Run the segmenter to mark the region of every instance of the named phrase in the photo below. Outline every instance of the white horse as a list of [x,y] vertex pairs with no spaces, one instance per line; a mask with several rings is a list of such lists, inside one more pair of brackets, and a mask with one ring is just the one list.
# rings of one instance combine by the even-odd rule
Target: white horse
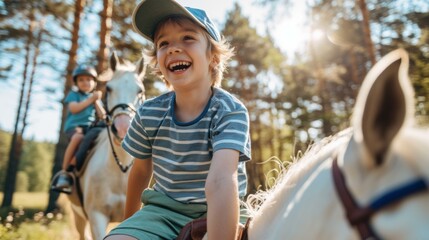
[[121,140],[125,135],[138,102],[144,100],[144,93],[143,78],[145,71],[145,65],[142,58],[135,66],[131,64],[120,64],[118,57],[114,53],[110,59],[111,79],[107,81],[106,90],[106,110],[110,124],[107,128],[103,129],[95,141],[95,145],[88,155],[86,168],[82,173],[75,185],[79,185],[81,190],[74,189],[73,194],[68,197],[72,203],[72,208],[74,215],[76,227],[80,235],[80,239],[90,238],[88,232],[90,230],[93,240],[101,240],[105,235],[109,222],[118,222],[123,220],[127,179],[129,171],[125,171],[132,165],[132,157],[123,150],[120,145]]
[[290,167],[272,190],[254,195],[253,199],[265,198],[264,202],[254,208],[253,218],[249,223],[248,236],[250,240],[292,239],[429,239],[429,131],[413,126],[414,107],[413,90],[408,77],[408,55],[404,50],[399,49],[382,58],[369,72],[362,85],[353,114],[351,129],[312,147],[300,161]]

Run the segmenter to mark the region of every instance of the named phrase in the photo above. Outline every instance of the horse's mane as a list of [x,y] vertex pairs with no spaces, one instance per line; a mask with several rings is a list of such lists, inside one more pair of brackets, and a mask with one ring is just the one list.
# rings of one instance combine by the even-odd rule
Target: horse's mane
[[278,161],[279,169],[274,169],[270,171],[278,171],[279,173],[272,186],[265,190],[259,190],[254,194],[250,194],[245,201],[241,203],[247,211],[250,217],[254,217],[258,214],[258,210],[267,202],[271,202],[281,190],[286,189],[282,194],[290,195],[292,189],[306,174],[311,173],[313,169],[327,158],[317,157],[324,154],[322,153],[330,152],[340,144],[344,143],[344,141],[350,138],[352,132],[350,128],[340,132],[335,135],[327,137],[318,142],[310,145],[304,153],[298,152],[297,156],[292,157],[292,161],[282,163],[279,159],[269,161]]

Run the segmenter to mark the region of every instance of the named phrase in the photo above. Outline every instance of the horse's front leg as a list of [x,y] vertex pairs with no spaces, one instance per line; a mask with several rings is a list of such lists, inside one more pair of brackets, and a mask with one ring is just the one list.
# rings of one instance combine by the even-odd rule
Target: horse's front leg
[[83,212],[82,213],[82,208],[72,205],[73,218],[75,225],[77,231],[79,235],[79,240],[86,240],[91,239],[90,235],[87,229],[87,226],[88,222],[86,218],[82,216]]
[[90,227],[93,239],[96,240],[102,240],[106,234],[106,230],[109,223],[109,219],[106,215],[106,214],[96,210],[92,210],[88,217],[90,223]]

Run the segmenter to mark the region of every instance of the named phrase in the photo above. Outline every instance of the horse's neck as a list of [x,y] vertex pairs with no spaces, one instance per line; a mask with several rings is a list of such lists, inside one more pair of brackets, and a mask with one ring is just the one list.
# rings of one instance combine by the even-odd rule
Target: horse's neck
[[[429,141],[429,129],[408,128],[400,132],[400,136],[394,144],[396,149],[401,149],[403,154],[416,171],[421,176],[425,177],[429,180],[429,161],[428,157]],[[412,142],[414,144],[409,144]]]
[[94,147],[94,151],[90,160],[89,165],[96,166],[94,169],[109,169],[116,168],[120,173],[119,167],[116,162],[113,152],[114,151],[119,161],[126,165],[127,165],[131,162],[131,158],[123,149],[120,144],[116,144],[112,134],[110,134],[112,139],[112,144],[110,143],[107,128],[100,132],[100,134],[97,139]]
[[291,201],[300,189],[310,177],[313,172],[340,147],[346,143],[350,137],[350,133],[345,133],[343,136],[335,137],[335,141],[331,141],[327,139],[323,141],[329,141],[329,143],[324,143],[322,142],[314,146],[306,153],[304,158],[295,163],[285,172],[284,171],[273,189],[269,190],[265,201],[254,215],[249,234],[254,240],[264,236],[267,228],[263,226],[270,226],[270,224],[280,220],[288,207]]

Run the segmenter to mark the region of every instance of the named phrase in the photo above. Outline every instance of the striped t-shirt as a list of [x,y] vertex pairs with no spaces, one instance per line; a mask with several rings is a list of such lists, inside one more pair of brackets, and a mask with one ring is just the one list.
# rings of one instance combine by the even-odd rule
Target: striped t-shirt
[[239,195],[243,197],[246,193],[247,181],[245,162],[251,158],[249,127],[249,118],[247,110],[241,102],[229,93],[219,88],[213,88],[213,95],[202,113],[195,120],[185,123],[177,121],[174,114],[175,98],[174,92],[167,93],[153,99],[147,100],[140,106],[124,140],[121,146],[132,156],[139,159],[153,159],[155,184],[154,189],[165,194],[178,201],[190,203],[206,203],[205,184],[214,152],[221,149],[233,149],[240,152],[238,171]]

